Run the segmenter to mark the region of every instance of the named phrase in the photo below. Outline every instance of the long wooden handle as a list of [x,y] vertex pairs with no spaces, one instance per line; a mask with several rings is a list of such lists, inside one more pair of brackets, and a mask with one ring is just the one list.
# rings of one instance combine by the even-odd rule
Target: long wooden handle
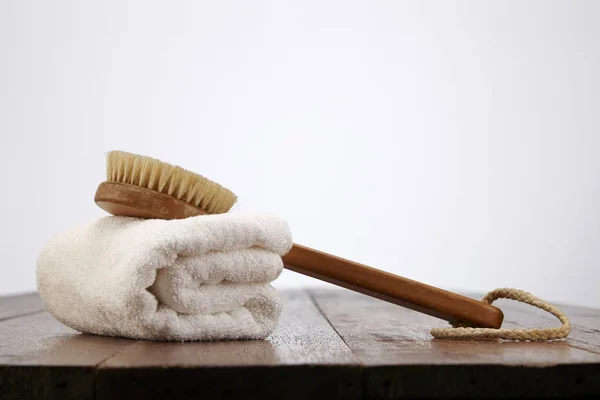
[[503,321],[503,314],[500,309],[486,303],[379,270],[306,247],[295,243],[292,248],[283,258],[284,265],[287,269],[358,292],[408,308],[426,314],[451,322],[466,322],[479,327],[500,328]]

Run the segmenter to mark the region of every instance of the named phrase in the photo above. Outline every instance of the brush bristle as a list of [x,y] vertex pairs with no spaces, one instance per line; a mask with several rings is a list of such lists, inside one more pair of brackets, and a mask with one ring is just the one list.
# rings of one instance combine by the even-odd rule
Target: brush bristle
[[121,151],[112,151],[107,154],[107,181],[125,183],[146,188],[169,195],[182,200],[211,214],[227,213],[237,201],[237,197],[234,193],[220,185],[200,175],[177,166],[172,165],[150,157]]

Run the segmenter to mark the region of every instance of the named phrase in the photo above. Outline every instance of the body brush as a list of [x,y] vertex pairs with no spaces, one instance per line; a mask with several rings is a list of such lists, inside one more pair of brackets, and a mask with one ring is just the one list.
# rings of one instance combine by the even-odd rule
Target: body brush
[[[112,151],[107,154],[107,179],[98,186],[94,199],[98,206],[113,215],[155,219],[178,219],[208,214],[219,214],[228,212],[238,199],[234,193],[209,179],[180,167],[171,165],[150,157],[119,151]],[[331,255],[295,243],[290,251],[282,257],[285,268],[299,273],[445,320],[451,323],[461,323],[484,328],[500,328],[504,316],[500,309],[489,304]]]

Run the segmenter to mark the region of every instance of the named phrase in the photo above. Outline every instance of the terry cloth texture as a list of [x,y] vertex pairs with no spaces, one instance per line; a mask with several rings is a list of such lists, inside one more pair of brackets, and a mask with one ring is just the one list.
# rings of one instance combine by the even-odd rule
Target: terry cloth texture
[[221,340],[266,338],[277,325],[281,309],[280,297],[270,283],[279,276],[283,267],[282,257],[292,246],[291,232],[286,222],[270,214],[216,214],[177,220],[149,220],[126,217],[109,216],[70,229],[51,238],[39,255],[36,271],[38,290],[50,314],[66,325],[83,333],[155,340]]

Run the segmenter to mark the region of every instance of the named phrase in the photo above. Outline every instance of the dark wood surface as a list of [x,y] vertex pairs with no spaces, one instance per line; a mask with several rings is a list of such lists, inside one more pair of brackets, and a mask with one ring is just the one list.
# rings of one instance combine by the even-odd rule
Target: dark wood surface
[[[590,326],[600,324],[600,310],[583,312],[571,306],[569,316],[575,326],[573,336],[564,341],[532,343],[501,341],[432,340],[428,329],[442,326],[438,320],[385,303],[379,303],[345,292],[314,290],[311,293],[320,309],[361,363],[366,366],[363,387],[365,398],[524,398],[580,397],[595,394],[600,396],[600,344],[588,334],[582,334],[589,329],[579,324],[582,315],[586,316],[585,325]],[[505,327],[550,327],[560,324],[554,317],[530,306],[502,300],[496,303],[505,310]]]
[[[566,341],[537,343],[492,341],[436,340],[429,335],[430,328],[447,325],[444,321],[357,293],[339,289],[319,289],[304,291],[282,291],[284,310],[278,328],[267,340],[218,342],[174,343],[143,341],[80,334],[56,321],[45,311],[37,294],[0,298],[0,399],[31,399],[46,398],[75,399],[282,399],[311,399],[538,398],[600,398],[600,310],[561,305],[573,324],[573,332]],[[504,327],[548,327],[557,325],[555,318],[531,307],[500,299],[496,303],[505,313]]]
[[42,311],[44,307],[43,303],[39,296],[35,293],[13,296],[8,296],[0,297],[0,321],[14,317],[30,314]]

